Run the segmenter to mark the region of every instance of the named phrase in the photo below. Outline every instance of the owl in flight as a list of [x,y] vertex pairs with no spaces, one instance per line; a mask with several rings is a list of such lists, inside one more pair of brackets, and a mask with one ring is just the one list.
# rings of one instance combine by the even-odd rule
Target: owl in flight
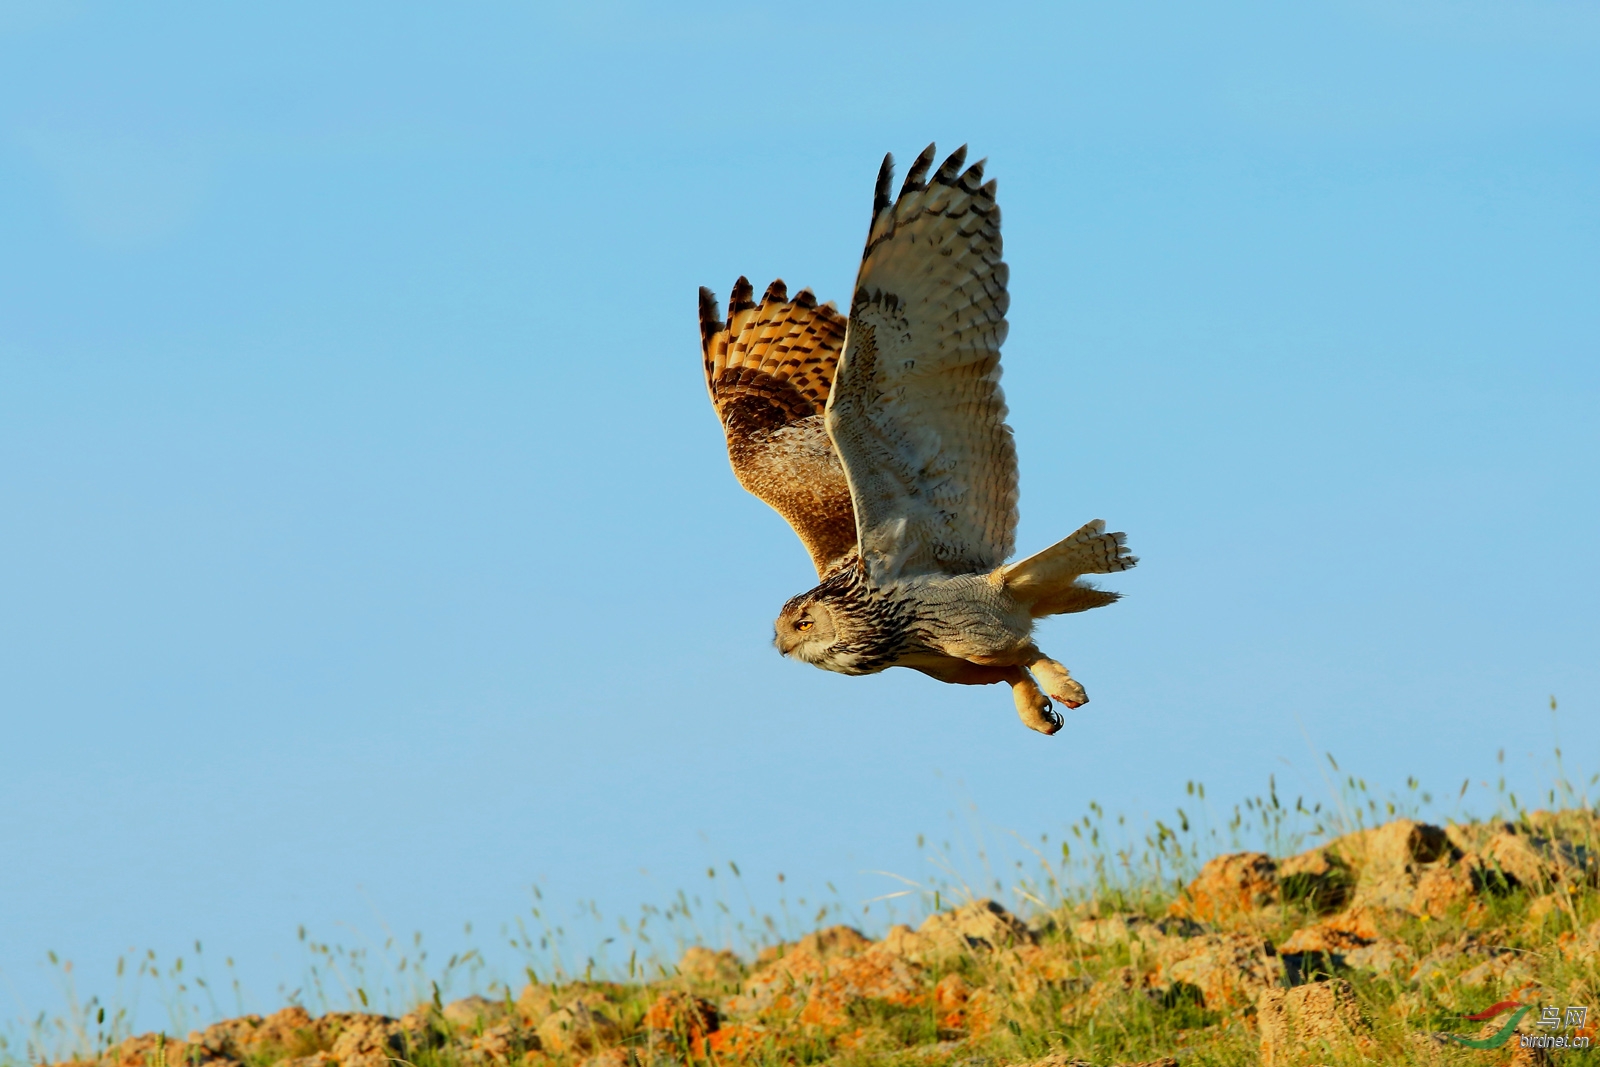
[[964,146],[933,170],[932,144],[914,162],[896,200],[890,197],[894,158],[886,155],[878,176],[872,218],[848,318],[804,289],[791,299],[782,280],[773,282],[758,304],[745,277],[736,282],[725,320],[711,291],[700,288],[699,309],[706,380],[738,481],[787,519],[811,555],[820,584],[785,603],[775,624],[780,653],[846,675],[872,674],[893,666],[910,667],[947,683],[1009,683],[1020,718],[1032,729],[1051,735],[1064,724],[1051,700],[1076,708],[1089,699],[1064,666],[1041,652],[1031,638],[1034,619],[1109,605],[1119,596],[1084,583],[1081,576],[1129,570],[1138,560],[1124,549],[1125,536],[1095,520],[1038,554],[1010,564],[1017,522],[1017,462],[999,378],[1009,299],[994,181],[983,182],[983,160],[965,168]]

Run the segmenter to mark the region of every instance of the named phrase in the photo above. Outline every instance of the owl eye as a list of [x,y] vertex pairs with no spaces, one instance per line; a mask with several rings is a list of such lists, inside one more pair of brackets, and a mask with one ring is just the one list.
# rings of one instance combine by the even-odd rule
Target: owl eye
[[809,630],[814,627],[814,622],[809,619],[805,619],[798,621],[795,625],[796,631],[804,632]]

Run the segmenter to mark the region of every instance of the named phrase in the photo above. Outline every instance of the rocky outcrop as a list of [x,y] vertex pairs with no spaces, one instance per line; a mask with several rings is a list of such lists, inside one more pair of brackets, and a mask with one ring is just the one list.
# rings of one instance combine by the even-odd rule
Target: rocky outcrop
[[895,953],[920,962],[928,962],[972,952],[986,953],[1019,945],[1037,943],[1037,935],[1023,922],[995,901],[983,899],[928,917],[916,931],[902,925],[893,926],[883,940],[884,947]]
[[[399,1062],[445,1067],[673,1067],[700,1062],[890,1062],[908,1067],[960,1062],[997,1067],[1023,1051],[1117,1047],[1092,1036],[1134,1021],[1188,1058],[1196,1041],[1235,1040],[1223,1063],[1259,1056],[1265,1064],[1382,1061],[1373,1041],[1435,1057],[1473,1030],[1434,1031],[1452,1019],[1543,997],[1582,1003],[1589,991],[1579,978],[1600,964],[1593,843],[1600,821],[1588,812],[1445,829],[1406,819],[1343,836],[1286,858],[1242,851],[1212,859],[1170,901],[1119,893],[1023,920],[992,900],[978,900],[872,939],[852,926],[834,925],[744,959],[726,950],[690,947],[659,981],[634,986],[591,981],[528,985],[517,998],[471,996],[401,1016],[342,1011],[314,1017],[301,1007],[224,1021],[180,1040],[149,1034],[125,1039],[93,1058],[98,1067],[390,1067]],[[1383,1011],[1369,1019],[1361,998],[1381,983]],[[1085,1063],[1060,1052],[1031,1062],[1046,1067]],[[1393,1029],[1397,1019],[1427,1040],[1426,1050]],[[1497,896],[1521,893],[1514,908]],[[1517,1047],[1512,1063],[1533,1062]]]
[[1345,979],[1332,979],[1289,988],[1270,988],[1262,991],[1257,1002],[1257,1025],[1259,1030],[1262,1067],[1276,1067],[1306,1052],[1334,1054],[1371,1045],[1371,1025],[1357,999],[1354,987]]
[[1414,962],[1414,955],[1408,945],[1385,935],[1386,931],[1397,928],[1404,916],[1389,909],[1358,905],[1295,931],[1276,947],[1289,969],[1291,985],[1306,976],[1322,973],[1329,974],[1340,968],[1351,968],[1383,973]]
[[1273,945],[1263,938],[1247,933],[1204,934],[1176,941],[1162,949],[1158,983],[1167,989],[1192,989],[1197,991],[1205,1007],[1213,1011],[1251,1005],[1264,989],[1284,984],[1284,967]]
[[579,998],[551,1013],[538,1023],[536,1031],[541,1048],[552,1053],[567,1054],[594,1050],[615,1043],[622,1037],[622,1029],[609,1014]]
[[714,1002],[682,992],[662,993],[650,1006],[640,1022],[651,1046],[665,1044],[684,1049],[704,1048],[704,1040],[720,1028],[720,1013]]
[[445,1004],[441,1014],[447,1022],[458,1029],[479,1030],[494,1026],[508,1015],[508,1003],[503,1000],[492,1000],[478,995],[474,995]]
[[676,966],[678,974],[691,982],[705,985],[736,986],[744,977],[744,968],[738,957],[728,950],[713,950],[700,946],[691,946],[683,952]]
[[1275,903],[1279,895],[1277,865],[1265,853],[1247,852],[1217,857],[1204,865],[1199,874],[1182,892],[1169,909],[1171,915],[1207,922],[1217,922]]

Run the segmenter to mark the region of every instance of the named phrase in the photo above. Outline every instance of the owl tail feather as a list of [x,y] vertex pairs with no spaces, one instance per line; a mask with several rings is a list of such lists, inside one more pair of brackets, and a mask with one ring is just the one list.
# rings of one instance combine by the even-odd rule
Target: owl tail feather
[[1107,605],[1120,598],[1120,594],[1099,589],[1078,580],[1085,574],[1111,573],[1131,569],[1139,560],[1125,551],[1125,533],[1105,533],[1105,521],[1096,519],[1049,548],[1023,560],[999,568],[990,574],[990,580],[1002,586],[1036,618],[1052,615],[1079,612]]

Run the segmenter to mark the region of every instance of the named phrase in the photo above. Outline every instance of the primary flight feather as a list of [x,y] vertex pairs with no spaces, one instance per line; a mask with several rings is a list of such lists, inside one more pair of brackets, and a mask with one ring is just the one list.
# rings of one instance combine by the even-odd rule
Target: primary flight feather
[[756,303],[747,279],[738,279],[724,319],[710,290],[700,289],[702,345],[708,391],[724,427],[731,464],[741,483],[789,521],[812,557],[821,584],[785,603],[775,627],[781,653],[844,674],[867,674],[902,665],[954,684],[1009,683],[1023,723],[1048,735],[1063,725],[1050,700],[1077,707],[1089,699],[1064,666],[1043,654],[1032,641],[1033,619],[1106,605],[1118,597],[1082,582],[1082,575],[1127,570],[1138,562],[1098,519],[1039,554],[1007,565],[1014,546],[1018,499],[1016,454],[999,378],[1009,299],[994,181],[983,181],[984,162],[966,166],[964,146],[933,170],[932,144],[913,163],[897,198],[891,199],[893,157],[886,155],[879,173],[871,223],[848,318],[802,289],[792,300],[779,280]]

